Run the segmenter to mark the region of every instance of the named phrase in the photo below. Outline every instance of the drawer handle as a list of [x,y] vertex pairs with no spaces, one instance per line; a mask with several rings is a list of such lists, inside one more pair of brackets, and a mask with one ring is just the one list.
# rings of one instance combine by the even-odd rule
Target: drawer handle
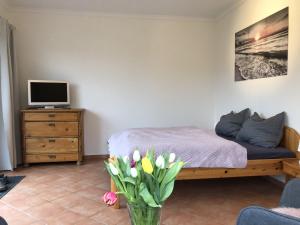
[[49,139],[49,143],[55,143],[57,141],[54,139]]
[[49,159],[56,159],[56,155],[48,155]]
[[51,127],[55,127],[55,123],[49,123],[48,125]]
[[48,114],[49,119],[50,118],[53,118],[57,115],[53,114]]

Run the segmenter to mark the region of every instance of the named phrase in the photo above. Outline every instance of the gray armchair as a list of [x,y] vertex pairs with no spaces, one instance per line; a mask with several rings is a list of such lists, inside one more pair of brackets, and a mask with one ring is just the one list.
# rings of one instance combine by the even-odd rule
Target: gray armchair
[[[275,212],[271,210],[261,207],[255,206],[251,206],[241,210],[240,214],[237,221],[237,225],[300,225],[300,218],[298,218]],[[294,179],[289,181],[285,187],[281,197],[280,204],[281,207],[287,207],[300,208],[300,179]]]
[[0,225],[8,225],[4,219],[0,216]]

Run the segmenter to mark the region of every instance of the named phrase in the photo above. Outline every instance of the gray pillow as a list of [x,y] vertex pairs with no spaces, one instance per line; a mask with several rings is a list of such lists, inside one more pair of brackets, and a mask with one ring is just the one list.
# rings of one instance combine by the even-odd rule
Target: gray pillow
[[236,138],[237,140],[247,142],[254,145],[263,147],[272,148],[276,147],[279,145],[282,138],[285,118],[285,113],[283,112],[267,119],[263,119],[256,113],[248,120],[244,123]]
[[255,113],[250,117],[251,120],[256,121],[263,121],[264,119],[260,117],[258,113],[257,112],[253,112]]
[[228,114],[221,116],[220,120],[217,124],[215,128],[216,134],[223,136],[232,137],[236,137],[237,134],[241,128],[243,123],[249,118],[250,112],[249,108],[243,110],[238,113],[234,113],[233,111]]

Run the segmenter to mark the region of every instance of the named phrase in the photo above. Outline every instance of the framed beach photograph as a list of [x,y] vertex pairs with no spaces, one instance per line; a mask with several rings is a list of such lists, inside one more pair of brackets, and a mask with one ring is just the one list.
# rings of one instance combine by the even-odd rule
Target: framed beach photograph
[[264,78],[287,75],[288,59],[288,38],[289,12],[288,7],[240,31],[235,34],[235,81],[240,81],[253,79]]

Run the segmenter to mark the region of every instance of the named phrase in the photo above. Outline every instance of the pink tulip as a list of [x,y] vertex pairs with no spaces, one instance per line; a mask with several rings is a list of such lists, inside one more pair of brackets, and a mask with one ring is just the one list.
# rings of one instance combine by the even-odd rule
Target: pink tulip
[[108,205],[109,206],[113,206],[117,201],[117,195],[113,192],[106,192],[103,197],[103,199],[104,203]]

